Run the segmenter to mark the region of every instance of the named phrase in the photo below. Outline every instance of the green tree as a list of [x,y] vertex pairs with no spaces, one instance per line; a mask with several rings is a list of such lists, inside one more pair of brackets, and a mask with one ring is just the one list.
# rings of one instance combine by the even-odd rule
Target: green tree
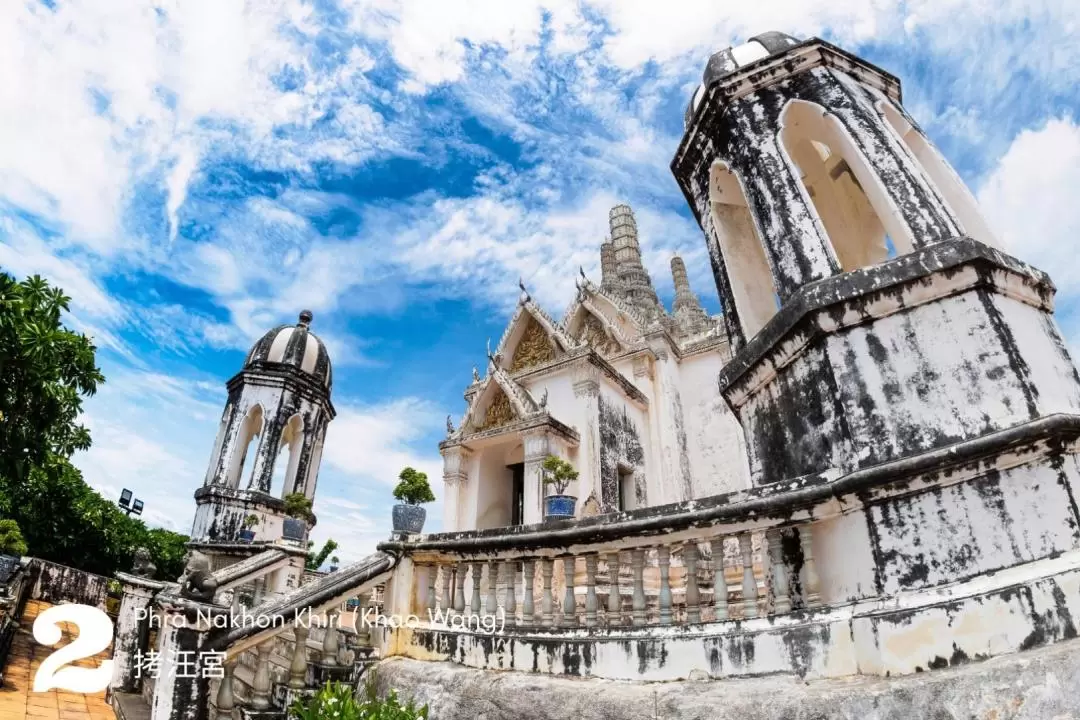
[[[313,551],[309,552],[307,556],[306,567],[309,570],[317,570],[322,567],[326,560],[339,546],[337,542],[332,539],[328,539],[317,553]],[[315,544],[309,541],[309,549]]]
[[0,520],[0,554],[10,555],[20,557],[27,553],[27,546],[16,521],[9,519]]
[[399,482],[393,492],[393,497],[404,503],[414,505],[433,502],[435,498],[428,481],[427,475],[410,467],[405,467],[399,475]]
[[95,348],[88,337],[65,328],[61,323],[61,314],[68,310],[70,298],[37,275],[17,283],[11,275],[0,272],[0,476],[16,481],[26,480],[33,468],[44,465],[53,455],[68,459],[74,451],[90,448],[90,435],[87,429],[76,421],[82,409],[82,397],[93,394],[104,379],[95,362]]

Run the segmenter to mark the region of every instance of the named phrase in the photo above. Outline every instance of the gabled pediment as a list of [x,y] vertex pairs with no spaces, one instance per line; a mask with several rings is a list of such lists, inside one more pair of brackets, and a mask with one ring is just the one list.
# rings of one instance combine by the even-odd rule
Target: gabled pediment
[[514,372],[555,360],[577,345],[573,338],[568,334],[525,294],[520,302],[503,335],[494,356],[498,361],[499,367],[510,372]]
[[496,428],[541,413],[544,409],[521,384],[516,382],[505,370],[492,363],[482,388],[474,397],[461,424],[462,431],[467,434]]

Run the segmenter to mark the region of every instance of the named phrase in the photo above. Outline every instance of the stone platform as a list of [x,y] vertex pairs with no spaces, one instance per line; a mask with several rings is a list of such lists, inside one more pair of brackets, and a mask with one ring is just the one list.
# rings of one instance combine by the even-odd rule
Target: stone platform
[[452,664],[393,658],[378,663],[375,675],[381,692],[391,688],[430,706],[430,720],[648,720],[913,720],[1080,720],[1080,640],[1075,639],[1047,647],[976,663],[897,678],[855,677],[804,682],[788,676],[693,682],[637,683],[603,680],[553,678],[530,673],[475,670]]
[[[0,691],[0,720],[115,720],[115,714],[107,702],[104,691],[86,695],[54,690],[42,693],[31,692],[33,677],[42,661],[60,646],[69,644],[77,633],[74,626],[62,626],[63,637],[58,646],[48,647],[39,644],[33,639],[32,628],[34,619],[51,604],[32,600],[28,603],[13,641],[7,667],[4,673],[5,682]],[[111,646],[102,653],[74,662],[77,667],[95,667],[113,654]]]

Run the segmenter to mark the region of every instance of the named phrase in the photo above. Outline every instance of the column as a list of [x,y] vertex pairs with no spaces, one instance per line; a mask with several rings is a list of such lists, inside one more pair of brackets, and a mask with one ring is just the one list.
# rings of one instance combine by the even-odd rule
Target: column
[[511,625],[516,624],[516,561],[510,561],[503,562],[503,567],[505,578],[504,607],[506,625]]
[[646,603],[643,580],[643,574],[645,555],[645,549],[636,548],[631,551],[631,562],[633,573],[633,614],[632,619],[633,625],[638,626],[644,625],[646,620]]
[[554,560],[551,558],[543,558],[541,561],[541,569],[543,585],[542,604],[542,624],[546,627],[550,627],[554,624],[553,609],[553,601],[552,584],[554,565]]
[[468,476],[470,468],[472,453],[464,447],[454,446],[443,450],[444,469],[443,476],[445,488],[444,507],[444,531],[449,532],[462,529],[465,519],[462,515],[461,506],[468,498]]
[[544,518],[543,507],[543,499],[546,494],[542,484],[541,466],[544,460],[551,451],[551,443],[546,430],[536,430],[523,434],[524,462],[523,476],[524,488],[524,502],[523,524],[533,524],[543,522]]
[[134,660],[136,654],[146,652],[147,648],[143,646],[146,636],[145,630],[149,624],[150,609],[154,595],[165,587],[165,583],[125,573],[116,573],[122,587],[122,597],[117,618],[113,652],[114,670],[110,686],[113,691],[129,693],[138,691],[141,683]]
[[803,556],[802,581],[804,603],[808,608],[820,604],[819,579],[812,550],[812,532],[810,523],[799,527],[800,544]]
[[306,686],[307,666],[307,649],[306,644],[309,633],[309,628],[302,624],[296,623],[293,628],[294,638],[294,648],[289,669],[288,687],[295,689],[302,689]]
[[621,597],[619,591],[619,580],[620,558],[618,552],[613,552],[608,555],[607,565],[610,582],[606,619],[608,627],[613,627],[622,623],[621,612]]
[[[211,703],[210,678],[204,676],[201,658],[209,653],[213,642],[226,631],[215,626],[222,624],[220,616],[228,616],[228,608],[203,603],[171,594],[168,590],[158,594],[157,601],[162,617],[162,625],[159,631],[159,649],[161,661],[161,673],[155,683],[149,716],[157,720],[186,720],[192,717],[190,708],[196,708],[204,718]],[[182,657],[185,662],[195,661],[194,672],[177,673],[178,662]]]
[[660,579],[659,602],[659,622],[663,625],[669,625],[672,621],[672,596],[670,588],[670,550],[665,546],[659,546],[657,552]]
[[586,572],[585,626],[590,628],[595,627],[597,623],[597,609],[596,580],[598,557],[596,553],[590,553],[585,556]]
[[686,569],[686,588],[685,599],[687,618],[688,623],[697,623],[701,622],[699,591],[697,577],[699,551],[696,543],[690,542],[684,547],[683,556]]
[[569,627],[577,624],[576,609],[576,601],[574,589],[575,556],[567,556],[563,558],[564,580],[565,588],[561,622],[561,626]]
[[771,574],[771,587],[773,598],[773,607],[775,615],[790,612],[791,608],[789,593],[789,585],[781,545],[781,536],[779,528],[766,531],[766,537]]
[[711,539],[710,544],[714,576],[714,621],[728,620],[728,589],[725,574],[724,543],[724,537]]
[[757,601],[758,597],[758,591],[752,563],[752,546],[750,533],[745,533],[738,536],[743,569],[742,589],[743,593],[743,618],[750,618],[757,617],[758,613]]
[[533,593],[534,591],[534,562],[530,559],[526,559],[522,561],[523,575],[523,594],[522,623],[526,625],[535,622],[535,614]]
[[617,488],[603,488],[600,467],[599,401],[600,377],[599,369],[590,363],[585,362],[574,370],[572,386],[575,398],[579,399],[580,410],[579,415],[582,420],[582,425],[579,429],[581,441],[579,451],[577,469],[580,473],[577,493],[582,500],[588,497],[590,492],[595,492],[603,513],[616,510]]

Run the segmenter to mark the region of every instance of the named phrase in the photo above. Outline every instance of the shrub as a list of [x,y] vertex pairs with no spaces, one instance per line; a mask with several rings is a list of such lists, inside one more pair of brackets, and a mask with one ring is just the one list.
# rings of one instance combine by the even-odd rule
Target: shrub
[[579,474],[570,463],[554,455],[548,455],[543,462],[541,470],[544,484],[554,486],[556,494],[560,495],[564,494],[570,483],[578,478]]
[[406,504],[417,505],[424,503],[433,502],[435,498],[428,481],[427,475],[410,467],[405,467],[398,476],[400,481],[393,491],[394,498]]
[[427,705],[417,708],[412,700],[402,704],[393,690],[384,698],[379,697],[375,688],[374,677],[367,682],[362,699],[357,697],[350,686],[340,683],[329,683],[320,690],[310,700],[303,702],[298,699],[290,709],[290,716],[300,720],[425,720],[429,717]]
[[11,519],[0,520],[0,554],[13,555],[11,556],[22,557],[27,553],[27,547],[20,529],[16,521]]
[[310,522],[313,516],[312,511],[312,501],[302,493],[295,492],[287,494],[283,499],[285,506],[285,513],[290,517],[304,520]]

